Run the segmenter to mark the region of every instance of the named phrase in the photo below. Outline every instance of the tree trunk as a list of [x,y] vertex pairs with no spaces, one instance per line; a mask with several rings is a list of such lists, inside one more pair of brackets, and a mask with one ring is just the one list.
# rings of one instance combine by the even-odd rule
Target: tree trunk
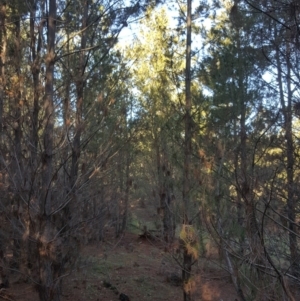
[[13,109],[14,115],[14,123],[13,128],[14,138],[12,147],[14,160],[12,164],[11,187],[14,197],[13,196],[12,217],[12,222],[15,230],[13,236],[14,245],[13,250],[13,265],[18,268],[21,266],[21,270],[25,273],[25,264],[24,260],[27,255],[23,256],[23,262],[21,262],[21,251],[24,255],[25,250],[20,246],[22,245],[20,232],[22,228],[20,223],[19,214],[22,210],[23,204],[21,200],[24,188],[24,180],[26,177],[23,166],[22,157],[22,148],[21,141],[22,137],[21,120],[22,94],[21,57],[21,50],[20,46],[21,40],[20,29],[21,21],[18,15],[14,21],[15,29],[14,45],[15,49],[14,64],[15,73],[14,92],[14,105]]
[[[32,196],[36,196],[38,191],[36,174],[38,165],[38,155],[39,151],[38,146],[39,134],[38,121],[39,123],[41,89],[40,76],[41,61],[40,56],[42,45],[42,33],[45,20],[44,16],[45,14],[45,8],[43,5],[40,9],[43,16],[42,20],[37,20],[36,13],[38,9],[37,6],[32,6],[30,13],[30,19],[29,23],[30,31],[30,43],[31,65],[32,84],[33,92],[33,107],[30,120],[31,120],[30,135],[30,143],[28,143],[28,151],[30,155],[29,159],[24,162],[24,170],[26,167],[26,182],[25,187],[26,195],[23,199],[28,201],[24,209],[25,229],[22,231],[28,235],[23,235],[22,246],[22,267],[24,275],[31,275],[32,271],[36,271],[38,269],[36,260],[38,255],[35,242],[32,238],[35,236],[35,227],[37,221],[31,218],[32,214],[32,208],[30,203]],[[36,28],[36,22],[39,22],[37,36],[35,32]]]
[[[286,63],[287,73],[286,78],[287,102],[285,101],[283,83],[282,68],[282,64],[280,60],[280,54],[277,46],[276,53],[277,73],[277,77],[279,85],[279,96],[283,114],[284,120],[284,128],[286,144],[286,157],[287,159],[285,168],[287,175],[287,211],[289,234],[289,238],[290,260],[291,270],[294,276],[298,277],[300,272],[298,262],[297,237],[296,233],[297,229],[296,227],[295,220],[296,215],[295,212],[296,208],[294,174],[295,163],[294,154],[294,146],[292,124],[292,93],[291,82],[290,49],[289,42],[287,41],[285,54],[286,58]],[[275,35],[277,35],[277,31],[275,31]]]
[[60,290],[59,283],[57,278],[55,261],[57,257],[55,243],[53,240],[54,232],[51,213],[52,207],[52,193],[51,189],[53,170],[53,147],[54,139],[53,135],[54,125],[54,91],[53,87],[54,81],[55,49],[56,23],[56,0],[49,0],[48,23],[47,41],[46,68],[44,107],[44,132],[43,139],[44,147],[42,161],[42,182],[41,193],[39,203],[39,235],[37,243],[39,258],[39,295],[40,301],[58,301],[60,298]]
[[[157,142],[155,143],[156,147],[157,164],[158,182],[158,187],[160,202],[159,206],[160,206],[159,210],[161,217],[163,228],[163,236],[164,240],[167,244],[172,242],[174,238],[174,233],[171,208],[170,209],[172,198],[172,180],[171,171],[169,167],[167,156],[167,146],[165,142],[165,138],[161,136],[160,143],[156,140]],[[158,134],[161,135],[161,133]]]
[[[249,243],[252,250],[250,259],[253,264],[264,265],[264,254],[261,242],[260,235],[260,230],[257,223],[256,216],[256,210],[253,189],[254,189],[253,184],[254,179],[253,174],[253,170],[254,166],[251,161],[251,159],[247,154],[248,149],[247,142],[246,120],[247,108],[244,97],[244,87],[242,74],[240,74],[238,79],[239,83],[238,99],[240,103],[240,116],[241,114],[240,121],[240,172],[239,176],[241,180],[237,182],[239,189],[238,193],[243,201],[245,206],[245,211],[246,231],[248,238]],[[238,38],[238,50],[240,49],[239,40]],[[260,273],[259,269],[256,270]],[[242,62],[240,65],[242,66]]]
[[[35,22],[37,22],[36,11],[37,7],[33,7],[30,11],[30,39],[31,59],[32,57],[31,66],[31,71],[33,83],[33,108],[32,117],[31,140],[30,148],[31,154],[31,168],[34,173],[37,165],[38,143],[38,118],[40,110],[39,106],[40,96],[40,76],[41,60],[40,55],[42,44],[42,32],[45,20],[43,17],[39,22],[37,40],[35,34]],[[42,15],[44,15],[45,11],[45,7],[41,7]]]
[[[239,268],[234,267],[234,263],[228,251],[224,242],[222,219],[221,210],[221,203],[223,192],[221,187],[222,171],[224,162],[224,158],[218,153],[217,154],[216,162],[219,158],[219,166],[217,166],[217,175],[215,189],[215,201],[217,213],[217,227],[220,238],[220,259],[224,259],[233,284],[235,288],[237,293],[242,301],[246,301],[243,290],[242,291],[238,269]],[[236,170],[238,169],[238,152],[235,155],[235,162],[234,162]],[[238,223],[241,228],[242,224],[240,220],[241,216],[239,211],[239,207],[237,211]],[[238,195],[238,205],[242,206],[241,205],[241,199]],[[236,130],[235,133],[235,141],[236,139]],[[221,161],[220,159],[221,156]],[[242,253],[242,248],[241,251]]]
[[121,227],[122,232],[125,231],[127,224],[128,214],[129,196],[130,188],[132,184],[130,177],[130,172],[131,156],[130,139],[131,141],[130,133],[130,129],[128,128],[127,119],[127,114],[126,110],[125,110],[123,118],[124,118],[124,125],[125,137],[126,141],[129,141],[129,145],[125,150],[125,186],[124,205],[124,209],[122,223],[122,229]]
[[[5,71],[6,55],[6,45],[7,41],[6,30],[6,4],[2,3],[0,6],[0,45],[1,43],[0,52],[0,156],[1,184],[4,183],[5,174],[6,173],[2,172],[4,167],[3,165],[5,150],[4,142],[3,123],[3,118],[4,96],[4,91],[6,83]],[[8,284],[8,274],[6,268],[7,268],[5,259],[5,255],[6,243],[4,235],[0,232],[0,284]],[[5,221],[5,216],[1,213],[1,222]]]
[[[87,24],[89,4],[88,0],[83,1],[83,13],[81,29],[81,50],[79,54],[78,71],[75,82],[76,88],[76,103],[75,122],[75,126],[74,128],[75,132],[72,145],[72,150],[71,159],[72,157],[70,176],[70,188],[72,192],[73,197],[73,201],[69,205],[65,207],[65,212],[69,221],[74,223],[78,222],[79,216],[75,217],[72,207],[77,205],[75,203],[76,200],[78,175],[79,167],[79,161],[81,153],[81,138],[83,130],[83,107],[84,93],[85,79],[86,57],[85,58],[87,39]],[[80,210],[77,210],[78,214],[80,213]]]
[[74,189],[77,179],[78,175],[79,161],[81,150],[81,137],[83,129],[83,124],[82,120],[83,108],[84,88],[85,82],[85,71],[86,63],[85,52],[87,41],[87,34],[86,27],[87,29],[88,9],[88,0],[83,0],[84,6],[83,8],[84,10],[82,21],[81,32],[81,48],[79,60],[79,64],[78,68],[79,72],[78,77],[76,81],[76,90],[77,96],[76,103],[75,126],[75,134],[73,142],[72,155],[71,180],[71,189]]
[[294,276],[298,277],[300,275],[298,250],[297,245],[297,238],[296,231],[297,233],[296,218],[296,206],[295,187],[294,178],[295,160],[294,158],[295,150],[293,138],[292,109],[292,93],[291,79],[290,46],[288,41],[287,43],[286,59],[287,71],[287,102],[285,118],[284,124],[285,130],[286,144],[287,166],[286,166],[288,186],[287,212],[289,221],[289,243],[290,251],[291,255],[290,262]]
[[[186,23],[187,27],[186,40],[186,58],[185,81],[185,130],[184,153],[184,163],[183,186],[183,200],[184,210],[183,223],[187,225],[190,223],[189,220],[190,192],[190,164],[191,156],[192,148],[191,150],[192,136],[192,124],[191,109],[192,105],[191,94],[191,29],[192,21],[191,23],[192,0],[187,0],[187,14]],[[189,284],[191,276],[192,256],[187,250],[184,246],[183,261],[182,277],[183,283],[183,297],[184,301],[191,301],[191,291],[189,288]]]
[[0,6],[0,41],[1,45],[0,52],[0,140],[1,152],[3,152],[3,117],[4,97],[4,91],[6,83],[5,73],[6,53],[7,36],[6,35],[6,5],[7,4],[3,3]]

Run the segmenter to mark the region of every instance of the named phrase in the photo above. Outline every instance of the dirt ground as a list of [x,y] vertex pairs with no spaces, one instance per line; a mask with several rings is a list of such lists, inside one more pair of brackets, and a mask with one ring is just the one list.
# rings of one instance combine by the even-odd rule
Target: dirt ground
[[[181,285],[178,280],[180,276],[180,268],[170,253],[165,251],[164,245],[160,242],[140,238],[138,234],[126,233],[121,237],[117,239],[112,238],[100,243],[83,247],[78,269],[65,277],[63,282],[62,301],[84,301],[88,300],[99,301],[109,301],[120,300],[120,294],[125,294],[132,301],[157,301],[162,300],[179,301],[183,300],[183,295]],[[193,268],[193,280],[192,295],[194,301],[234,301],[237,297],[234,289],[227,274],[207,259],[201,259]],[[5,292],[0,299],[20,301],[37,301],[38,297],[33,284],[14,283]]]

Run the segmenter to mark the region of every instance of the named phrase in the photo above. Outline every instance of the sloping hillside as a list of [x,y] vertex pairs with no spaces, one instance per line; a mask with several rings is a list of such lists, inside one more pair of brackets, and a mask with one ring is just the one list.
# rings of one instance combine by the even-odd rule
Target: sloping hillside
[[[183,300],[180,279],[180,268],[169,252],[166,252],[164,246],[158,241],[152,241],[141,238],[137,234],[125,233],[120,239],[109,239],[108,233],[106,241],[98,245],[91,245],[83,247],[78,269],[71,274],[66,276],[63,283],[63,301],[83,301],[87,300],[110,301],[119,300],[122,293],[122,301],[127,301],[126,296],[132,301],[164,301],[168,300],[179,301]],[[211,301],[235,301],[236,295],[227,275],[209,260],[201,259],[194,267],[194,278],[193,296],[194,300]],[[7,291],[3,292],[3,297],[13,300],[24,301],[33,301],[39,299],[32,284],[14,283]]]

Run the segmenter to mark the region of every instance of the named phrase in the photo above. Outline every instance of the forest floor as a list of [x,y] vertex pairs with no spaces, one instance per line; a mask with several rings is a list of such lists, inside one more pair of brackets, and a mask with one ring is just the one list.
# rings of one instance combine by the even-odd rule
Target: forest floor
[[[115,301],[120,300],[120,293],[127,295],[131,301],[183,301],[183,295],[181,285],[177,280],[181,273],[180,268],[170,253],[166,252],[164,244],[158,240],[149,240],[141,237],[137,234],[127,232],[117,239],[107,233],[105,241],[98,244],[87,245],[82,248],[78,269],[66,277],[63,282],[62,301]],[[216,260],[215,264],[212,259],[217,257],[212,254],[208,254],[210,258],[202,258],[193,267],[193,280],[192,295],[194,301],[235,301],[237,297],[233,286],[227,273],[219,267]],[[33,285],[22,283],[12,283],[6,292],[6,300],[27,301],[38,301],[38,295]]]

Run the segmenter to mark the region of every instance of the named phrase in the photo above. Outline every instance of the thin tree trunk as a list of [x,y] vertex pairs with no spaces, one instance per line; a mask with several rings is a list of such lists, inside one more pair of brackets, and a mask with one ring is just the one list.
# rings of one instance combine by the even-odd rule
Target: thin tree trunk
[[[221,205],[221,201],[222,193],[220,180],[221,178],[221,174],[223,166],[223,157],[220,161],[218,168],[217,175],[215,190],[215,200],[217,212],[217,228],[220,236],[220,240],[221,258],[224,258],[227,266],[227,270],[229,271],[231,279],[233,283],[237,293],[242,301],[246,301],[243,291],[241,287],[240,279],[238,271],[238,268],[235,268],[229,253],[224,242],[223,233],[222,221],[221,210],[220,211]],[[238,164],[238,154],[236,154],[235,159],[235,167],[237,170]],[[240,216],[238,210],[238,219]],[[241,199],[239,196],[239,200],[241,203]],[[218,153],[218,159],[220,156]],[[242,227],[242,224],[239,225]]]
[[88,4],[88,0],[84,0],[84,11],[82,20],[81,37],[81,47],[78,70],[79,70],[78,80],[76,82],[76,88],[77,98],[76,103],[75,126],[75,134],[73,142],[72,156],[71,179],[71,189],[75,189],[75,185],[77,180],[78,174],[79,164],[79,160],[81,152],[81,137],[83,129],[82,119],[83,109],[84,88],[85,82],[85,71],[86,63],[85,52],[87,41],[87,34],[86,27],[87,29],[88,10],[89,6]]
[[296,236],[297,228],[295,223],[296,217],[296,205],[294,175],[295,164],[294,155],[295,151],[293,138],[292,111],[292,92],[291,81],[290,46],[287,41],[286,65],[287,63],[287,97],[288,95],[286,110],[286,120],[284,121],[285,129],[286,144],[287,166],[286,166],[288,186],[288,195],[287,204],[289,224],[289,244],[291,256],[290,261],[292,269],[293,274],[298,277],[300,273],[298,261],[297,234]]
[[[83,0],[83,13],[81,29],[81,50],[79,56],[79,63],[78,67],[79,73],[77,76],[75,84],[76,84],[76,101],[75,124],[75,133],[72,145],[72,150],[71,159],[72,157],[70,176],[70,188],[72,192],[73,200],[71,204],[65,207],[65,211],[68,220],[76,223],[76,218],[78,222],[79,216],[72,215],[72,206],[76,206],[75,201],[76,201],[78,173],[79,171],[79,161],[81,153],[81,138],[83,130],[83,103],[84,97],[85,75],[86,59],[85,55],[86,51],[85,52],[87,41],[87,30],[86,32],[87,25],[89,2],[88,0]],[[77,210],[79,215],[80,210]]]
[[[2,172],[3,168],[3,161],[5,156],[5,152],[3,126],[3,118],[4,96],[4,91],[6,83],[5,71],[6,55],[6,45],[7,41],[6,30],[6,4],[2,3],[0,6],[0,45],[1,43],[0,52],[0,168],[1,184],[4,183],[5,174]],[[3,287],[8,286],[9,281],[8,279],[7,266],[5,256],[6,242],[4,237],[0,232],[0,283]],[[1,215],[1,220],[4,221],[5,217]]]
[[[192,124],[191,109],[192,105],[191,94],[191,28],[192,22],[191,18],[192,4],[192,0],[187,0],[187,14],[186,23],[187,27],[186,46],[186,59],[185,82],[185,130],[184,153],[184,163],[183,186],[183,198],[184,212],[183,223],[187,225],[190,223],[189,218],[190,192],[190,164],[191,156],[192,148],[191,150],[192,134]],[[183,267],[182,271],[183,289],[183,297],[184,301],[191,301],[191,292],[189,288],[189,282],[191,277],[192,259],[192,255],[188,251],[186,247],[184,247],[183,256]]]
[[[44,18],[45,10],[45,4],[42,0],[40,8],[42,19],[37,18],[37,5],[32,5],[30,12],[30,19],[29,23],[30,29],[30,40],[31,62],[31,71],[33,87],[33,107],[31,117],[31,130],[30,143],[28,143],[30,155],[30,160],[27,160],[26,169],[26,173],[27,179],[25,189],[29,193],[23,198],[27,200],[27,206],[24,206],[24,216],[26,220],[24,232],[29,234],[22,237],[26,240],[22,242],[23,261],[24,275],[30,275],[33,270],[38,270],[36,259],[38,256],[35,243],[31,238],[35,236],[35,220],[31,218],[32,215],[30,202],[34,195],[37,195],[38,189],[36,183],[36,172],[38,164],[38,141],[39,137],[38,120],[40,109],[41,86],[40,79],[40,74],[41,62],[40,55],[42,44],[42,34],[44,23],[46,22]],[[37,20],[39,20],[37,37],[35,33]]]
[[6,5],[7,4],[3,3],[0,6],[0,41],[1,45],[0,52],[0,138],[1,154],[3,151],[3,117],[4,97],[4,90],[6,83],[5,73],[6,53],[7,36],[6,35]]
[[[128,148],[126,148],[125,152],[125,165],[126,163],[125,172],[125,181],[126,185],[125,187],[124,204],[124,208],[122,224],[122,232],[125,231],[127,225],[128,213],[129,194],[130,188],[132,184],[130,178],[130,169],[131,157],[131,153],[130,142]],[[128,128],[127,119],[127,113],[125,109],[123,119],[124,117],[124,125],[125,137],[126,141],[130,141],[131,140],[130,133],[130,129]]]
[[40,98],[40,76],[41,60],[40,55],[42,44],[42,32],[45,20],[44,17],[45,8],[43,1],[41,9],[42,18],[39,23],[38,28],[38,34],[36,40],[35,31],[35,22],[37,21],[36,12],[37,8],[34,6],[30,11],[30,41],[31,57],[32,61],[31,70],[33,82],[33,110],[32,115],[31,144],[31,160],[32,168],[31,172],[35,172],[35,169],[37,164],[38,142],[38,118],[40,110],[39,106]]
[[[244,226],[244,214],[242,197],[240,192],[238,189],[237,194],[237,220],[238,224],[241,228],[241,230]],[[238,120],[234,119],[234,145],[238,144],[239,137],[239,133],[237,127],[237,121]],[[242,256],[244,253],[244,248],[245,236],[243,233],[240,238],[239,245],[239,251]],[[238,172],[239,168],[239,152],[235,152],[234,159],[234,169],[236,173]]]
[[238,61],[238,79],[237,77],[238,84],[238,88],[236,96],[240,106],[240,157],[240,172],[238,175],[237,182],[239,189],[238,194],[239,202],[243,200],[245,207],[245,217],[247,234],[252,250],[252,258],[253,262],[262,265],[264,264],[264,255],[260,239],[260,231],[257,223],[256,214],[256,210],[254,198],[253,187],[254,178],[253,174],[254,170],[254,164],[248,156],[247,133],[247,89],[244,83],[245,70],[243,68],[243,58],[240,54],[242,50],[240,42],[240,34],[237,30],[236,34]]
[[21,263],[21,251],[24,255],[23,249],[21,246],[21,237],[20,233],[22,226],[20,225],[19,212],[21,212],[22,202],[21,203],[24,179],[26,177],[24,173],[22,158],[22,150],[21,141],[22,137],[21,120],[22,93],[21,82],[21,53],[20,44],[21,40],[20,31],[21,31],[20,24],[21,21],[18,15],[14,21],[15,29],[14,45],[15,49],[14,65],[16,82],[14,84],[14,123],[13,127],[14,139],[13,147],[12,147],[14,159],[12,163],[12,170],[11,174],[12,180],[11,184],[14,194],[12,210],[12,222],[14,225],[13,239],[14,243],[13,254],[14,267],[21,267],[22,272],[25,272],[25,255]]
[[186,217],[184,218],[185,222],[188,222],[187,215],[188,217],[188,210],[190,199],[189,201],[190,183],[190,163],[191,151],[192,131],[191,102],[191,0],[187,0],[188,2],[187,19],[187,39],[186,54],[185,87],[185,130],[184,153],[184,166],[183,189],[183,198],[185,213]]
[[[286,156],[287,160],[286,164],[287,182],[287,213],[288,219],[289,237],[290,259],[290,263],[292,272],[295,276],[299,276],[298,254],[297,245],[296,227],[295,220],[295,212],[296,208],[294,180],[294,147],[292,127],[292,92],[290,78],[291,78],[290,73],[290,51],[289,46],[287,41],[286,54],[287,80],[286,86],[287,90],[287,104],[285,101],[281,65],[279,49],[277,47],[276,50],[277,76],[279,87],[279,97],[283,113],[284,121],[284,128],[286,143]],[[277,36],[277,32],[275,27],[275,36]]]
[[44,149],[42,160],[42,185],[39,206],[40,213],[39,230],[39,239],[37,244],[39,255],[39,295],[40,301],[58,301],[60,298],[60,288],[56,278],[54,261],[56,257],[56,249],[52,240],[53,238],[53,226],[51,218],[52,200],[51,186],[53,170],[53,145],[54,139],[53,135],[54,125],[54,87],[53,89],[54,79],[55,51],[56,21],[56,0],[49,0],[48,23],[47,43],[46,66],[44,108],[45,112],[44,117],[44,133],[43,137]]
[[127,225],[128,213],[129,194],[131,183],[129,176],[130,166],[130,153],[129,155],[130,150],[126,150],[126,159],[125,176],[125,180],[126,186],[125,184],[124,201],[124,209],[122,222],[122,226],[121,231],[124,232],[126,228]]
[[[63,115],[64,129],[67,136],[69,134],[68,133],[71,121],[70,118],[70,84],[71,86],[69,70],[71,69],[70,62],[70,55],[68,55],[66,59],[66,76],[65,85],[66,89],[65,90],[65,94],[63,104]],[[65,19],[66,17],[66,33],[67,39],[66,46],[67,54],[71,53],[70,52],[70,27],[71,17],[69,12],[67,9]],[[66,7],[70,7],[70,0],[66,2]],[[68,154],[66,152],[66,159]]]
[[159,211],[162,216],[161,216],[163,227],[163,233],[164,241],[168,244],[172,242],[174,238],[174,232],[172,220],[171,204],[172,198],[172,180],[171,171],[169,167],[167,156],[167,146],[164,138],[160,132],[160,144],[161,148],[157,145],[157,158],[158,178],[160,205]]

